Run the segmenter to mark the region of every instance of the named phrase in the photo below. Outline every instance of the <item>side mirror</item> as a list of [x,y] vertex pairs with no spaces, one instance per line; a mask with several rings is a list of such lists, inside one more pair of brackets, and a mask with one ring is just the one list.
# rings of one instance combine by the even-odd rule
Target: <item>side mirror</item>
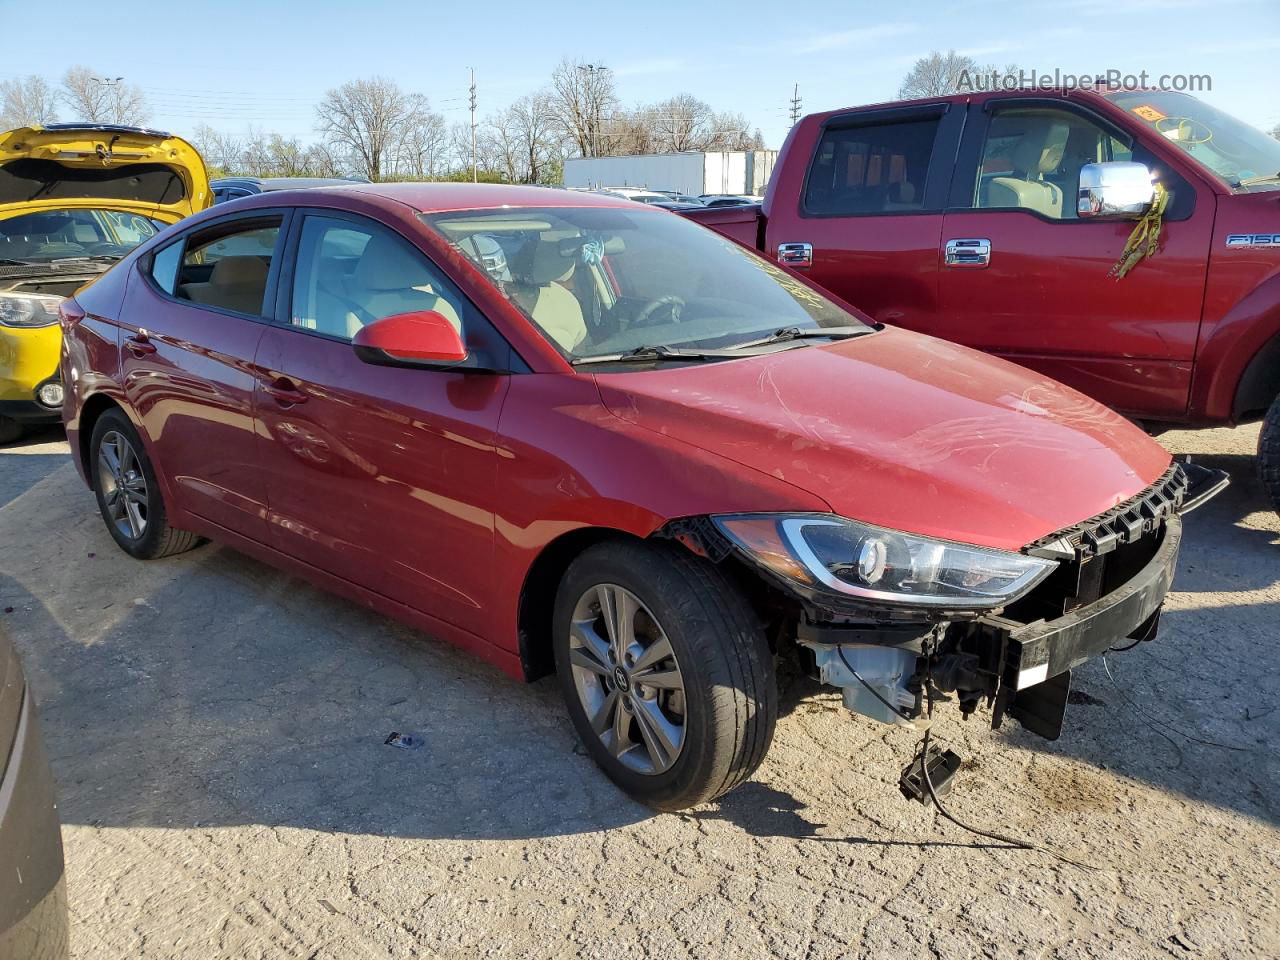
[[437,311],[410,312],[388,316],[374,321],[361,328],[351,340],[358,358],[373,365],[435,367],[455,365],[465,360],[468,354],[458,331],[446,317]]
[[1084,164],[1080,169],[1077,214],[1080,219],[1100,218],[1137,219],[1147,212],[1155,198],[1152,175],[1143,163],[1123,161]]

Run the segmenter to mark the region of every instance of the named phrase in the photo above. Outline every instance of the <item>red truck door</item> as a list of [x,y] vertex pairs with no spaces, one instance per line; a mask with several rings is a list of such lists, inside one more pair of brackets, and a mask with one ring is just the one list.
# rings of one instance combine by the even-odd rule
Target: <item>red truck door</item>
[[[815,132],[800,134],[813,142],[807,170],[791,170],[795,182],[775,191],[778,196],[799,197],[796,206],[779,201],[769,215],[766,253],[803,270],[816,282],[876,318],[890,323],[911,325],[908,318],[933,315],[937,310],[937,254],[956,146],[964,112],[963,105],[940,103],[863,111],[830,117]],[[804,147],[798,140],[791,155],[804,157]]]
[[[1186,412],[1214,212],[1213,195],[1198,196],[1194,187],[1135,140],[1131,133],[1090,108],[1061,98],[1013,97],[970,106],[939,246],[939,312],[907,326],[997,354],[1043,372],[1125,412],[1140,417],[1177,419]],[[1146,163],[1171,192],[1160,249],[1118,280],[1108,276],[1133,228],[1133,222],[1079,220],[1076,215],[1079,170],[1085,163],[1130,159]]]

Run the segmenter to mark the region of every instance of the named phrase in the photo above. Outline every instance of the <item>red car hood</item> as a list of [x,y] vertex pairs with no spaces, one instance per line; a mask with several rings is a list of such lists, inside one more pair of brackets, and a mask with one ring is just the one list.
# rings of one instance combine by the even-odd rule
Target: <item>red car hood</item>
[[784,480],[825,500],[836,514],[896,529],[1010,550],[1096,515],[1140,492],[1169,467],[1170,456],[1143,432],[1113,411],[1073,390],[1021,367],[929,337],[892,329],[824,346],[811,346],[748,359],[643,372],[597,375],[604,404],[618,417]]

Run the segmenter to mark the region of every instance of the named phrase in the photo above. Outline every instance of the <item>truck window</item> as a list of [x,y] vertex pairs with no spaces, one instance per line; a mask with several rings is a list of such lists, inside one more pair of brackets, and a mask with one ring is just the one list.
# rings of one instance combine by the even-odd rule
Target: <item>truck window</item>
[[818,146],[805,189],[804,208],[806,214],[820,216],[851,216],[922,211],[925,182],[939,120],[933,119],[831,129],[825,131]]
[[1190,214],[1190,205],[1194,203],[1193,191],[1179,176],[1157,164],[1151,153],[1140,146],[1131,149],[1091,120],[1069,111],[1040,108],[1015,108],[998,111],[991,119],[974,187],[973,205],[978,208],[1025,209],[1052,220],[1077,220],[1076,206],[1080,169],[1087,163],[1131,160],[1145,163],[1172,193],[1166,219],[1182,219]]

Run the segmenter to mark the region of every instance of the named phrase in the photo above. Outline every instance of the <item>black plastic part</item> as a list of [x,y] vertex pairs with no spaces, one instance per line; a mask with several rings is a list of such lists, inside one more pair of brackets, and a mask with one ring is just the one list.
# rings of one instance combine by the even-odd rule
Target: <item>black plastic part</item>
[[899,785],[902,795],[907,799],[926,804],[931,802],[929,783],[933,788],[933,793],[940,798],[944,797],[950,790],[953,778],[961,764],[961,757],[950,749],[944,751],[932,743],[924,760],[928,763],[929,785],[925,781],[922,759],[918,753],[903,771]]
[[1188,461],[1181,465],[1188,479],[1188,486],[1179,513],[1185,515],[1216,496],[1230,484],[1230,477],[1227,472],[1219,469],[1210,469]]
[[1061,733],[1071,682],[1071,670],[1062,673],[1043,682],[1019,691],[1014,695],[1007,709],[1008,715],[1014,718],[1027,730],[1051,741],[1058,739]]

